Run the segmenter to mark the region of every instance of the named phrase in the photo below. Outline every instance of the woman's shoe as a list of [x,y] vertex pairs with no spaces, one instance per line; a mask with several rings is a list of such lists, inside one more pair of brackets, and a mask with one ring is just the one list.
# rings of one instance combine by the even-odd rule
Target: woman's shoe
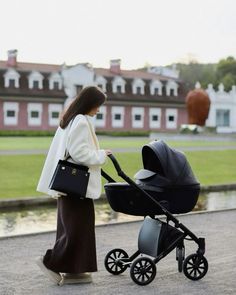
[[59,284],[61,286],[65,284],[76,284],[87,283],[91,283],[92,281],[92,277],[91,273],[86,273],[74,274],[66,273],[62,275],[62,278]]
[[60,273],[55,272],[49,269],[44,265],[43,260],[43,256],[41,256],[36,259],[36,263],[44,274],[52,281],[57,284],[59,284],[62,278],[60,274]]

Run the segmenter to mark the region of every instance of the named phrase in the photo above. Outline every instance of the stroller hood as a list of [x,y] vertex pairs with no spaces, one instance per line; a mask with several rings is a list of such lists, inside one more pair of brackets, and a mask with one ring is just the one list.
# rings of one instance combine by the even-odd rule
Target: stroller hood
[[[146,184],[153,185],[160,183],[160,179],[162,179],[162,184],[166,183],[166,186],[181,186],[200,185],[194,175],[185,155],[181,152],[177,150],[170,148],[163,140],[157,140],[159,141],[154,141],[142,147],[142,156],[144,171],[139,174],[138,172],[137,177],[141,183],[143,180]],[[145,177],[145,170],[152,171],[151,173],[147,173],[147,177]],[[152,173],[154,172],[156,176],[152,175]]]

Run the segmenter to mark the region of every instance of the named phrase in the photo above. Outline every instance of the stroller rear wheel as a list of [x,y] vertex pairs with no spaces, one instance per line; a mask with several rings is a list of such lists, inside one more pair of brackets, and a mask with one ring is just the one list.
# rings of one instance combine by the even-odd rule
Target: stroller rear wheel
[[127,258],[125,259],[129,258],[128,254],[122,249],[117,249],[119,248],[109,251],[107,254],[104,261],[105,269],[106,267],[107,271],[114,275],[118,275],[122,273],[127,269],[128,265],[124,265],[122,259]]
[[208,270],[208,264],[207,260],[204,256],[196,254],[191,254],[184,260],[183,269],[183,271],[186,277],[192,280],[198,280],[204,277],[206,274]]
[[155,264],[150,258],[146,257],[141,257],[137,259],[132,263],[130,271],[130,275],[132,279],[136,284],[141,285],[146,285],[152,282],[156,275],[156,266]]

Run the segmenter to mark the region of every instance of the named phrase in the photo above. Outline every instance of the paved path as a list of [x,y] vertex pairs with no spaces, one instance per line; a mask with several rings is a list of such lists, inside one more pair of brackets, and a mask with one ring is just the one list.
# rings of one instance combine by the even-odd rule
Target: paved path
[[[59,287],[50,282],[40,271],[34,262],[34,258],[44,253],[47,248],[54,244],[55,233],[51,233],[10,238],[0,240],[1,249],[0,254],[0,295],[7,295],[96,295],[132,295],[137,294],[142,295],[146,294],[155,295],[236,295],[236,237],[235,233],[236,215],[236,210],[225,211],[210,213],[185,215],[178,218],[197,235],[206,237],[206,254],[209,264],[209,270],[206,276],[200,281],[192,281],[186,278],[182,273],[178,273],[176,264],[174,251],[157,264],[157,275],[154,281],[150,284],[144,287],[136,285],[131,279],[129,275],[129,270],[118,276],[113,276],[106,271],[103,265],[103,260],[107,252],[116,247],[120,247],[125,249],[130,254],[136,250],[137,244],[137,237],[141,222],[96,227],[99,272],[94,275],[92,284],[80,285],[70,285]],[[197,249],[195,243],[186,241],[186,249],[187,255],[192,253]]]

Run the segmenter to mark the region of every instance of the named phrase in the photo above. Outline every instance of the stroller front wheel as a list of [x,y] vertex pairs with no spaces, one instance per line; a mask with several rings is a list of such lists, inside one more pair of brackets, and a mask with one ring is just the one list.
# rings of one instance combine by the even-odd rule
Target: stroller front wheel
[[203,256],[199,256],[198,254],[191,254],[184,260],[183,269],[183,271],[186,277],[192,280],[198,280],[204,277],[206,274],[208,270],[208,263],[207,259]]
[[104,264],[107,271],[114,275],[118,275],[122,273],[127,269],[128,265],[126,263],[124,266],[124,262],[126,262],[121,260],[129,258],[128,254],[122,249],[117,249],[119,248],[115,249],[114,249],[108,252],[104,260]]
[[141,285],[146,285],[152,282],[156,275],[156,266],[155,264],[150,258],[146,257],[141,257],[137,259],[132,263],[130,271],[130,275],[132,279],[136,284]]

